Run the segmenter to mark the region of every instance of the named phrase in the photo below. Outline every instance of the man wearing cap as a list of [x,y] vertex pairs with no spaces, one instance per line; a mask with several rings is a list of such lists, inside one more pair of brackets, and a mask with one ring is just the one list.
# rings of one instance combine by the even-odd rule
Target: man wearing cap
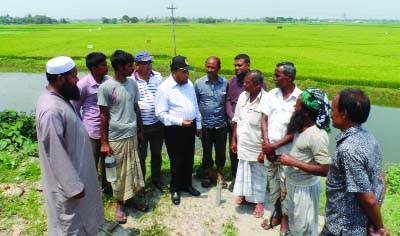
[[139,93],[136,81],[128,78],[133,72],[133,63],[134,59],[131,54],[121,50],[116,50],[110,58],[112,66],[115,72],[114,78],[108,80],[99,86],[98,95],[98,105],[100,106],[101,132],[101,151],[108,155],[114,155],[116,162],[117,181],[111,183],[113,190],[113,196],[117,199],[116,216],[117,223],[126,223],[127,217],[124,204],[128,201],[128,205],[139,210],[144,211],[148,211],[148,206],[144,203],[141,207],[138,202],[133,201],[133,197],[144,187],[144,182],[140,165],[140,161],[137,153],[138,137],[141,142],[142,123],[140,110],[138,105]]
[[180,205],[180,191],[186,191],[195,196],[199,196],[201,193],[192,187],[192,178],[195,144],[195,135],[201,136],[201,115],[199,111],[196,96],[193,85],[189,79],[189,70],[193,70],[193,67],[189,66],[185,56],[177,56],[173,58],[170,66],[171,72],[170,76],[160,85],[156,95],[156,115],[165,126],[165,141],[170,161],[171,180],[170,185],[171,199],[173,204]]
[[[284,206],[284,214],[288,215],[290,233],[293,235],[304,236],[318,236],[318,226],[319,204],[321,189],[321,184],[319,176],[327,176],[329,167],[330,159],[328,151],[329,138],[328,133],[330,129],[329,125],[330,121],[329,116],[329,101],[326,94],[322,91],[316,88],[306,88],[297,99],[295,106],[295,110],[288,125],[288,133],[294,133],[293,144],[292,148],[289,153],[282,153],[280,156],[281,165],[288,167],[284,169],[286,180],[286,185],[287,193]],[[290,234],[287,230],[284,235]]]
[[39,97],[36,109],[36,124],[39,148],[40,164],[44,194],[46,199],[48,235],[96,235],[100,226],[104,223],[104,212],[98,180],[89,137],[79,117],[69,101],[74,100],[79,100],[80,94],[77,85],[77,69],[72,59],[68,57],[60,56],[48,61],[46,67],[46,76],[49,83],[45,92]]
[[[92,52],[87,55],[86,60],[86,65],[90,73],[78,81],[77,85],[80,91],[80,99],[76,101],[72,101],[73,106],[78,114],[81,115],[82,121],[90,138],[95,159],[96,167],[100,165],[101,184],[104,194],[112,194],[111,184],[106,180],[105,165],[105,155],[100,153],[100,110],[97,104],[97,92],[100,85],[110,78],[107,75],[108,71],[108,67],[105,54],[98,52]],[[82,115],[80,114],[82,109]]]
[[132,77],[137,83],[139,88],[140,98],[138,102],[141,112],[143,124],[144,139],[142,143],[139,143],[139,156],[144,179],[146,176],[146,161],[148,146],[150,143],[151,161],[151,179],[154,186],[162,192],[164,187],[163,183],[161,180],[161,168],[162,158],[161,154],[164,137],[164,126],[155,115],[155,95],[158,87],[162,81],[162,77],[160,73],[152,70],[152,60],[154,57],[145,51],[139,52],[134,56],[136,70],[133,72]]
[[226,158],[227,123],[227,119],[225,109],[226,96],[228,84],[226,80],[218,75],[221,65],[220,59],[214,55],[206,59],[205,66],[207,74],[196,81],[194,86],[199,105],[199,109],[202,116],[202,140],[203,152],[202,167],[205,172],[205,177],[202,181],[202,187],[210,187],[213,177],[212,170],[214,163],[212,157],[212,150],[214,145],[215,151],[215,161],[217,169],[217,178],[221,183],[224,188],[226,188],[226,183],[223,179],[223,169],[225,164]]

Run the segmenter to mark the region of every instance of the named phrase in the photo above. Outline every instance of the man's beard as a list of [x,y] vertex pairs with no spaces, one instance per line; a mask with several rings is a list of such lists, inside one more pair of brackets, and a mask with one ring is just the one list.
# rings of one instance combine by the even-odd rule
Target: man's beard
[[78,87],[72,85],[67,82],[63,84],[60,89],[59,92],[66,100],[79,100],[80,98],[80,92]]
[[246,75],[248,72],[248,71],[244,72],[243,72],[239,74],[236,74],[236,77],[241,80],[243,80]]
[[296,133],[297,132],[301,132],[304,127],[305,119],[304,115],[302,110],[298,110],[294,112],[291,118],[287,128],[287,133],[292,134]]

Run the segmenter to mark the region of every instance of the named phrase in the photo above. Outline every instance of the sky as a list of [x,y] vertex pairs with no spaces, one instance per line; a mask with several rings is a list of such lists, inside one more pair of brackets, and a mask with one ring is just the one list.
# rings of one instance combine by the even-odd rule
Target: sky
[[202,0],[200,1],[188,0],[88,0],[0,0],[0,15],[25,16],[29,14],[36,15],[44,15],[58,19],[62,18],[75,19],[91,19],[104,17],[113,18],[120,18],[125,14],[131,17],[135,16],[140,18],[149,17],[159,17],[170,16],[171,12],[167,8],[172,2],[177,9],[175,11],[175,16],[188,17],[203,17],[226,18],[230,19],[243,18],[278,17],[278,16],[300,18],[306,17],[310,18],[333,19],[400,19],[400,0],[239,0]]

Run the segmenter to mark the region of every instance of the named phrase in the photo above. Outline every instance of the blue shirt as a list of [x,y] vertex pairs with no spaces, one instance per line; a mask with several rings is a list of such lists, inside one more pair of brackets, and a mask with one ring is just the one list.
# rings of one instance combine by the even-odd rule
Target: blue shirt
[[202,126],[205,128],[221,128],[227,126],[227,119],[225,109],[228,82],[223,78],[218,76],[216,83],[210,82],[207,75],[195,81],[194,85],[199,108],[200,112],[202,116]]
[[363,236],[367,235],[368,219],[362,208],[359,205],[356,198],[356,192],[373,192],[380,206],[382,203],[382,198],[384,193],[384,189],[382,177],[382,164],[380,147],[372,134],[365,130],[360,126],[354,126],[339,134],[336,138],[337,146],[335,155],[330,166],[326,184],[326,197],[327,195],[325,221],[326,226],[330,232],[339,236],[341,232],[343,236]]

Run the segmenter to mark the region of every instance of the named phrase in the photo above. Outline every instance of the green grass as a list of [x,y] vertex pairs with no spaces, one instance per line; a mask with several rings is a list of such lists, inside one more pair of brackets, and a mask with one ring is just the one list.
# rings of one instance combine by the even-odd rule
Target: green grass
[[[229,78],[233,73],[233,57],[241,52],[251,55],[251,67],[265,72],[267,82],[271,82],[272,74],[276,63],[282,61],[294,61],[298,70],[298,83],[305,87],[312,83],[326,87],[335,86],[341,88],[349,86],[363,86],[388,89],[373,94],[375,104],[397,106],[399,107],[400,67],[396,66],[400,58],[400,24],[305,24],[280,24],[284,29],[276,29],[277,24],[253,23],[229,23],[212,25],[196,24],[180,24],[176,25],[177,52],[188,57],[189,62],[196,67],[193,79],[203,74],[204,60],[211,55],[218,55],[222,61],[222,74]],[[24,25],[0,26],[0,71],[43,72],[44,65],[49,58],[60,55],[72,56],[79,65],[80,70],[85,70],[84,59],[90,51],[101,51],[110,56],[115,49],[122,49],[134,53],[140,50],[148,50],[155,55],[155,68],[167,73],[169,61],[173,54],[171,29],[169,24],[119,24],[115,25],[93,24],[69,24],[67,25]],[[88,49],[87,45],[93,45],[93,49]],[[388,97],[386,91],[395,96]]]

